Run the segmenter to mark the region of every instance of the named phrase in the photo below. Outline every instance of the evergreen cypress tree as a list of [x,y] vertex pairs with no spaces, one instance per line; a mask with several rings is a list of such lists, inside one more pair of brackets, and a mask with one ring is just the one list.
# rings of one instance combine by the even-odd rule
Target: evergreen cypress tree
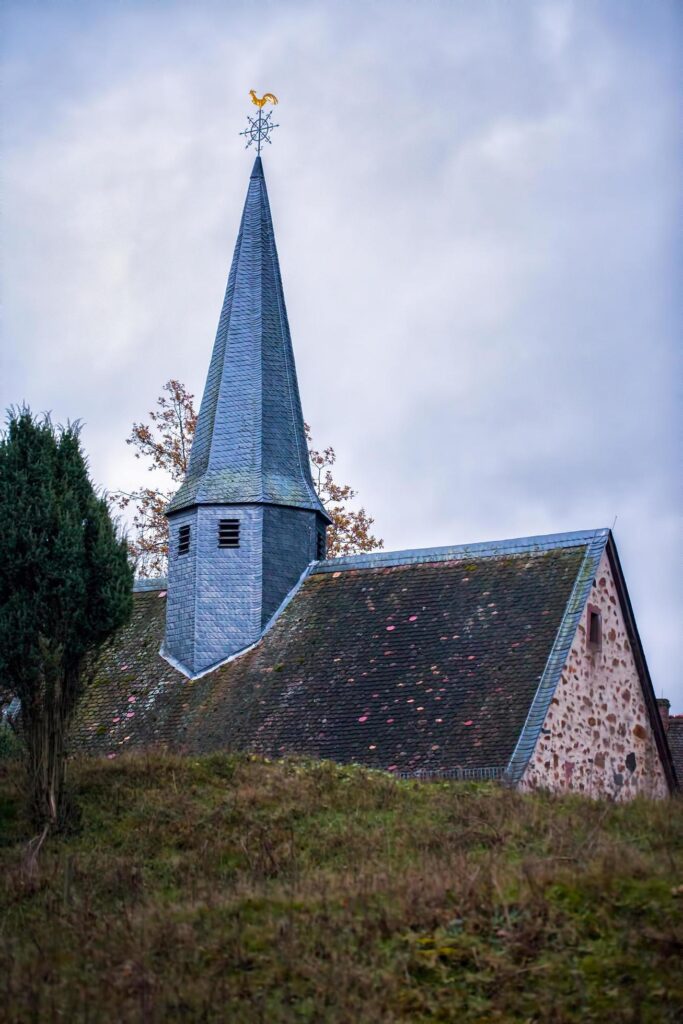
[[46,829],[61,828],[68,818],[68,803],[64,785],[68,730],[79,699],[93,671],[99,647],[131,614],[133,573],[124,539],[118,535],[105,499],[94,492],[80,444],[78,424],[55,429],[48,418],[36,419],[27,408],[10,413],[6,432],[0,438],[0,679],[21,702],[21,730],[26,744],[31,806],[34,819]]

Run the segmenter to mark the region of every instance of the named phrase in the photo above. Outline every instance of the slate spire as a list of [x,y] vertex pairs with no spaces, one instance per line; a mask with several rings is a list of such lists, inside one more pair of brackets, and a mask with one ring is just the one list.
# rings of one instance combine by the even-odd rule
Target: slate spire
[[196,429],[186,478],[166,510],[171,514],[196,505],[262,503],[315,510],[329,520],[312,484],[294,359],[271,214],[260,155],[254,162]]
[[168,588],[164,656],[189,676],[197,676],[258,641],[262,631],[310,564],[325,558],[328,517],[313,487],[291,342],[273,228],[261,159],[257,157],[252,171],[185,480],[166,508],[169,524]]

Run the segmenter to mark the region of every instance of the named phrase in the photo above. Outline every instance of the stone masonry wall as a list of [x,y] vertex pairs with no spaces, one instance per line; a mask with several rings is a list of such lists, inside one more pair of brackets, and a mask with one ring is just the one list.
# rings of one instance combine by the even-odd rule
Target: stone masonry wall
[[[559,683],[534,752],[520,784],[522,790],[542,788],[558,791],[576,791],[592,796],[612,796],[620,801],[640,794],[661,799],[668,795],[668,787],[656,745],[608,558],[605,552]],[[588,616],[591,605],[601,613],[601,644],[597,647],[588,640]]]

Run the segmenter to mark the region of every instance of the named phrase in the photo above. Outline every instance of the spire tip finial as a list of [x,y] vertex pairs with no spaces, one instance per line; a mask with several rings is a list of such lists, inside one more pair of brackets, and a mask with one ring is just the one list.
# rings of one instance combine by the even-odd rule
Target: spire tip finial
[[253,178],[263,177],[263,170],[262,161],[260,155],[257,155],[255,159],[254,163],[250,177]]
[[271,92],[266,92],[260,99],[252,88],[249,94],[254,105],[258,107],[258,114],[255,118],[247,115],[249,124],[248,128],[239,134],[245,136],[247,140],[245,148],[249,148],[252,144],[256,144],[257,150],[257,157],[259,156],[264,142],[272,143],[269,137],[273,129],[280,126],[272,122],[272,110],[263,116],[263,108],[266,103],[277,104],[279,99]]

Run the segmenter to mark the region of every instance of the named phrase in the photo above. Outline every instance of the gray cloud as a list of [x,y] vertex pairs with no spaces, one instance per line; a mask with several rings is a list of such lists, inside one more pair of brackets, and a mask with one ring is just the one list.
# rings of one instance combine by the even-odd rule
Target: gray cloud
[[109,488],[133,486],[141,472],[124,443],[131,421],[144,415],[167,377],[176,376],[201,393],[250,166],[239,139],[250,86],[280,94],[279,128],[265,162],[306,414],[320,441],[336,444],[341,474],[357,486],[389,547],[415,547],[617,523],[616,534],[657,690],[666,692],[683,711],[677,644],[680,601],[676,560],[675,333],[681,314],[674,290],[677,164],[674,141],[676,5],[545,3],[383,3],[368,4],[271,4],[256,21],[248,6],[217,4],[6,5],[2,403],[25,400],[64,419],[82,417],[95,478]]

